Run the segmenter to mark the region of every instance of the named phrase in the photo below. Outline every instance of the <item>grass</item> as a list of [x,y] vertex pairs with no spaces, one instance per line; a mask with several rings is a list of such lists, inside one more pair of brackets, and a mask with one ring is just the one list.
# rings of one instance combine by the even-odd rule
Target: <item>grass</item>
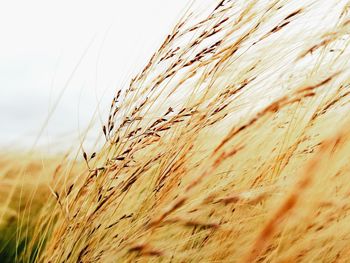
[[[94,152],[81,152],[81,158],[72,155],[53,162],[44,169],[39,169],[46,181],[44,189],[45,198],[24,206],[35,212],[33,204],[40,204],[35,217],[28,216],[30,222],[16,225],[15,261],[34,262],[347,262],[349,258],[350,213],[348,179],[350,170],[349,43],[349,1],[250,1],[211,1],[202,12],[195,3],[183,16],[141,72],[132,79],[129,86],[117,91],[112,101],[106,123],[101,128],[101,140],[105,140],[104,146]],[[23,190],[27,185],[19,178]],[[22,227],[32,233],[23,233]],[[22,200],[35,200],[24,196]],[[7,208],[16,207],[9,202]]]

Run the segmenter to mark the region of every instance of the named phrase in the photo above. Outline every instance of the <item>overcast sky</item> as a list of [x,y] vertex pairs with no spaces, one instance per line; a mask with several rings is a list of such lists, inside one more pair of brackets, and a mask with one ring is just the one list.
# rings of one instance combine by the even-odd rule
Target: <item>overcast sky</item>
[[[50,147],[58,141],[70,141],[87,125],[99,101],[101,107],[108,107],[114,91],[129,80],[131,75],[141,68],[169,31],[184,10],[190,0],[150,0],[146,1],[112,0],[13,0],[9,1],[0,1],[0,118],[1,122],[0,143],[1,147],[31,146],[49,114],[50,110],[55,109],[54,114],[49,119],[49,124],[41,137],[40,143]],[[55,105],[59,98],[63,94],[56,109]],[[73,78],[69,78],[74,71]]]

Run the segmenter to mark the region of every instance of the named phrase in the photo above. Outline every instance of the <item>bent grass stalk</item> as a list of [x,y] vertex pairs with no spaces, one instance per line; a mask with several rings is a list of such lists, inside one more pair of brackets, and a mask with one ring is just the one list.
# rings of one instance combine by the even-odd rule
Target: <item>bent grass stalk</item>
[[33,224],[34,233],[18,256],[18,261],[60,262],[346,262],[348,258],[350,231],[348,202],[350,190],[347,183],[349,172],[349,93],[349,36],[350,24],[349,10],[350,2],[341,0],[328,3],[319,0],[297,2],[278,0],[224,1],[213,0],[202,11],[195,3],[174,27],[143,69],[130,81],[130,85],[115,92],[105,124],[101,128],[105,144],[98,152],[82,152],[84,163],[61,164],[66,168],[56,170],[51,183],[52,193]]

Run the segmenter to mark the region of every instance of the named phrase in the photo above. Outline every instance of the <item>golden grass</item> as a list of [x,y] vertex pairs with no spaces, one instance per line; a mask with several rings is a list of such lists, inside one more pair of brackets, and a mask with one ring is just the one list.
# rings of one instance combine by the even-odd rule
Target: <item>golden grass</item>
[[180,20],[141,72],[132,79],[129,87],[117,91],[106,124],[101,128],[106,144],[95,153],[82,153],[85,164],[67,160],[62,169],[56,169],[49,182],[51,193],[32,224],[34,233],[17,257],[17,261],[60,262],[346,262],[350,261],[349,174],[350,169],[349,44],[350,21],[348,1],[273,1],[251,0],[247,1],[211,1],[201,13],[195,4]]

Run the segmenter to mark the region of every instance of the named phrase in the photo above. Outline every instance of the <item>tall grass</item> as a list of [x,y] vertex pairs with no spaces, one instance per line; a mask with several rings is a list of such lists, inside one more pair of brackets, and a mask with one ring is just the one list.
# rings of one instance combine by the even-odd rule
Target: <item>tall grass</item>
[[84,164],[68,163],[56,170],[50,181],[51,193],[32,224],[33,233],[17,256],[17,261],[60,262],[346,262],[350,259],[349,177],[350,173],[349,36],[350,28],[349,1],[287,1],[279,0],[219,1],[195,2],[175,26],[141,72],[130,81],[130,85],[117,91],[111,103],[109,116],[101,129],[101,140],[107,141],[99,151],[81,153]]

